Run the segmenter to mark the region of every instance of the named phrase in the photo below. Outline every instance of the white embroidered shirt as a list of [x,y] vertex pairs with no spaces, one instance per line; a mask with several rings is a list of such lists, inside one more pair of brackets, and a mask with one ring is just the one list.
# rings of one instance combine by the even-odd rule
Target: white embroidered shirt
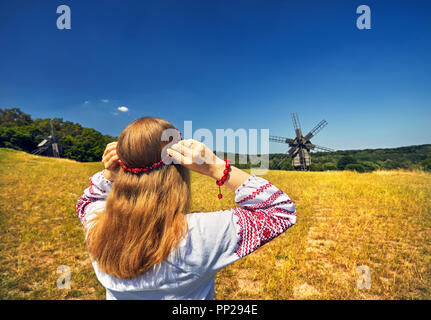
[[[177,248],[171,252],[167,259],[135,279],[125,280],[117,278],[100,270],[96,261],[92,261],[97,278],[106,289],[106,299],[214,299],[214,282],[217,271],[251,253],[286,230],[296,222],[296,212],[295,207],[289,196],[263,178],[252,175],[239,187],[235,191],[235,201],[238,206],[231,209],[215,212],[187,213],[188,232]],[[78,200],[76,207],[78,216],[85,227],[90,228],[94,213],[104,209],[106,199],[112,186],[111,182],[105,179],[102,171],[97,173],[90,178],[90,185]]]

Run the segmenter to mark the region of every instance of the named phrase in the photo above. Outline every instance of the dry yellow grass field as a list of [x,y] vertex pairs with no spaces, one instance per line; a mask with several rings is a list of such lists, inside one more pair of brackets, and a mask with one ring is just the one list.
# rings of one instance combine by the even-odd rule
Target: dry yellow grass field
[[[401,171],[380,171],[363,174],[352,172],[299,172],[271,171],[264,177],[286,192],[296,204],[299,219],[295,226],[254,253],[220,271],[216,279],[215,299],[431,299],[431,274],[430,270],[431,248],[431,173]],[[88,177],[102,169],[101,163],[80,163],[69,160],[45,158],[7,149],[0,149],[0,299],[104,299],[104,289],[97,281],[85,248],[83,231],[75,212],[76,201],[88,184]],[[208,178],[192,174],[193,210],[212,211],[229,208],[233,205],[234,194],[225,190],[223,200],[218,200],[216,184]],[[69,266],[71,271],[71,289],[58,289],[56,283],[59,276],[56,269],[61,265]],[[357,280],[360,276],[357,272],[357,266],[369,266],[371,288],[358,290]]]

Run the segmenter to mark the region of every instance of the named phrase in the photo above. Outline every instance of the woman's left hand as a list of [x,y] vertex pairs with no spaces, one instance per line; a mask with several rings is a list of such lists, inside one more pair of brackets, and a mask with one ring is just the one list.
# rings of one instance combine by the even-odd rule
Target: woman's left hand
[[108,144],[107,144],[102,158],[102,162],[104,165],[105,169],[103,173],[105,178],[110,181],[114,181],[120,167],[119,162],[119,158],[116,151],[117,142],[113,142]]

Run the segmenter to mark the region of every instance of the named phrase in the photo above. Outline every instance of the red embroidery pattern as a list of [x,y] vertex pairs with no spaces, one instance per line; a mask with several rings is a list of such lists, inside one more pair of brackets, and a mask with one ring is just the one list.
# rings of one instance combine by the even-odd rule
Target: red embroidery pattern
[[[257,204],[249,205],[244,205],[244,209],[245,208],[252,210],[260,209],[271,206],[275,201],[277,199],[284,194],[284,192],[280,190],[278,190],[267,199],[267,200]],[[278,203],[277,205],[284,203],[290,203],[292,202],[289,198],[288,200]]]
[[[293,211],[293,212],[289,210],[284,208],[274,207],[274,211],[272,212],[282,213],[284,214],[296,216],[296,211]],[[291,220],[287,217],[283,219],[288,219],[289,221]]]
[[78,200],[76,206],[76,211],[81,222],[81,223],[85,225],[85,220],[84,220],[86,213],[86,209],[88,205],[97,201],[104,198],[105,197],[101,195],[106,193],[106,191],[102,189],[92,182],[94,176],[89,179],[90,181],[90,187],[89,187],[84,191],[84,195],[81,196]]
[[88,190],[90,194],[96,196],[96,197],[101,196],[99,195],[106,193],[104,192],[106,191],[102,190],[91,182],[91,184]]
[[[90,194],[97,196],[101,194],[104,194],[105,192],[104,190],[100,188],[96,185],[93,182],[93,177],[90,177],[90,185],[89,190]],[[96,191],[93,189],[94,187],[96,190]]]
[[279,208],[272,208],[269,210],[259,210],[253,211],[240,208],[233,208],[234,212],[239,218],[238,223],[240,227],[240,230],[238,234],[240,238],[236,247],[235,252],[239,257],[243,257],[249,254],[266,243],[279,235],[289,228],[292,224],[288,217],[280,217],[273,214],[275,212],[279,210]]
[[86,212],[86,208],[89,204],[93,203],[98,199],[94,198],[90,198],[84,195],[78,199],[78,201],[76,207],[76,211],[80,220],[82,224],[85,224],[84,221],[85,216]]
[[267,189],[271,187],[272,185],[269,181],[268,183],[260,187],[250,195],[237,202],[238,205],[245,202],[250,200],[254,198],[262,192]]

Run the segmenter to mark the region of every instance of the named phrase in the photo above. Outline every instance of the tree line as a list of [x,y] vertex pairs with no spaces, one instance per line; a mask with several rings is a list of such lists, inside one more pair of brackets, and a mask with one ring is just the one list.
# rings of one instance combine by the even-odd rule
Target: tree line
[[[350,170],[360,172],[369,172],[381,169],[389,170],[396,169],[404,169],[411,170],[415,169],[431,171],[431,144],[394,148],[355,150],[345,150],[333,152],[320,152],[312,153],[310,171],[341,170]],[[270,154],[270,169],[287,170],[293,170],[291,159],[285,154]]]
[[[59,137],[59,141],[62,145],[62,157],[83,162],[100,161],[107,143],[114,141],[118,138],[107,135],[104,135],[94,129],[81,127],[81,124],[65,121],[61,118],[45,119],[38,118],[33,120],[30,115],[23,112],[18,108],[0,109],[0,147],[10,148],[28,152],[35,150],[43,138],[50,135],[50,122],[52,122],[55,134]],[[345,150],[327,153],[323,152],[312,153],[310,171],[343,170],[352,170],[360,172],[368,172],[380,169],[419,169],[431,171],[431,144],[395,148],[354,150]],[[291,159],[287,154],[269,154],[269,168],[275,170],[294,170]],[[254,166],[249,162],[237,166],[245,169]],[[239,155],[228,154],[231,159],[236,159],[235,163],[239,162]]]
[[49,136],[51,131],[50,122],[52,122],[55,134],[58,138],[62,146],[62,150],[61,157],[83,162],[100,161],[107,143],[114,141],[116,138],[108,135],[104,135],[94,129],[81,127],[81,124],[65,121],[61,118],[53,118],[55,119],[43,118],[32,119],[30,115],[23,112],[18,108],[0,109],[0,147],[10,148],[27,152],[32,152],[45,137]]

